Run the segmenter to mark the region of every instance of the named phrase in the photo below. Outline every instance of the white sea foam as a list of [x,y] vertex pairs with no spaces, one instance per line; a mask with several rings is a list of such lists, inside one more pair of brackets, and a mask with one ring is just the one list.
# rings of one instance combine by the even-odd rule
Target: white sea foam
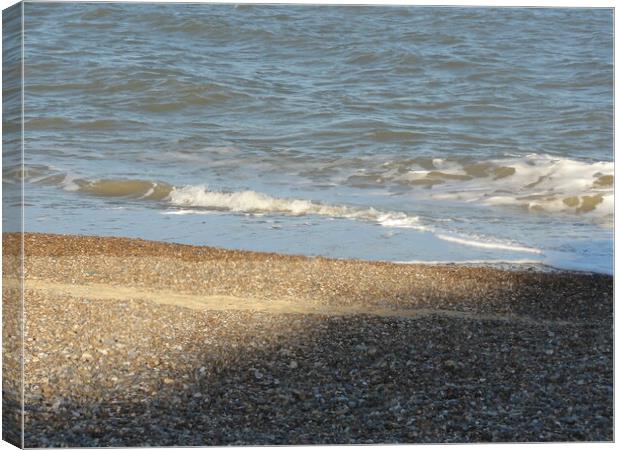
[[376,219],[377,222],[386,227],[403,228],[411,228],[416,229],[422,231],[428,228],[419,223],[419,219],[416,217],[409,216],[403,213],[390,212],[388,213],[380,214]]
[[613,214],[614,184],[614,163],[602,161],[594,162],[582,161],[542,154],[531,154],[521,157],[513,157],[476,162],[469,159],[432,159],[433,167],[422,170],[417,164],[413,164],[404,172],[397,162],[380,175],[386,180],[409,184],[414,188],[429,188],[417,190],[419,195],[439,200],[459,201],[484,204],[490,206],[517,206],[531,211],[568,212],[593,216],[607,217]]
[[78,176],[74,174],[70,173],[67,173],[61,183],[62,188],[67,191],[74,192],[79,190],[79,186],[74,182],[78,179]]
[[345,205],[336,205],[321,203],[303,199],[294,199],[275,197],[255,191],[221,192],[208,190],[205,186],[187,186],[173,189],[167,199],[172,205],[184,207],[204,208],[242,213],[257,214],[281,214],[293,216],[316,215],[320,216],[376,222],[385,226],[408,228],[425,229],[419,222],[418,217],[408,215],[402,212],[391,212],[381,211],[374,208],[362,208]]
[[155,190],[156,186],[157,188],[158,183],[153,183],[153,185],[149,188],[145,194],[138,198],[141,199],[145,199],[149,197],[154,194]]
[[535,248],[527,247],[521,245],[493,240],[481,240],[483,239],[467,236],[468,237],[463,236],[461,237],[452,235],[436,234],[438,238],[446,241],[468,246],[498,250],[502,250],[514,252],[521,252],[539,254],[544,253],[540,250]]

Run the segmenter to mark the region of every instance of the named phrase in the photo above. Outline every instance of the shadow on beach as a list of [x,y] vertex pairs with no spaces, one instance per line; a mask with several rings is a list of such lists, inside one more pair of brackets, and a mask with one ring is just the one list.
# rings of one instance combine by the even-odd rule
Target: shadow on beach
[[611,332],[601,333],[592,326],[525,326],[434,317],[414,320],[380,319],[369,317],[311,317],[205,313],[205,326],[246,327],[244,334],[231,329],[217,344],[200,343],[202,336],[194,336],[194,342],[183,342],[172,358],[173,347],[153,353],[155,360],[145,355],[150,346],[139,349],[140,355],[126,356],[115,368],[101,367],[103,357],[85,363],[83,356],[76,362],[49,370],[74,381],[50,378],[48,386],[39,384],[45,395],[31,395],[27,403],[26,446],[88,446],[276,444],[300,444],[600,440],[612,440],[612,405]]
[[[50,279],[32,262],[26,277],[26,447],[312,444],[470,442],[609,441],[613,439],[613,304],[611,276],[576,274],[507,274],[488,270],[488,277],[510,277],[512,289],[480,299],[480,315],[477,311],[478,293],[449,296],[448,285],[437,298],[437,311],[409,317],[394,316],[310,314],[243,310],[212,310],[157,303],[144,299],[98,299],[96,291],[89,295],[54,294],[28,287],[28,280]],[[457,285],[471,273],[458,267],[442,274]],[[182,264],[181,259],[162,259],[158,270]],[[74,283],[95,269],[81,266],[82,274],[72,270]],[[445,269],[419,268],[419,273],[429,276]],[[390,301],[368,291],[369,302]],[[448,311],[468,311],[468,315],[448,315]],[[178,255],[187,250],[172,245]],[[428,309],[429,298],[421,306]]]

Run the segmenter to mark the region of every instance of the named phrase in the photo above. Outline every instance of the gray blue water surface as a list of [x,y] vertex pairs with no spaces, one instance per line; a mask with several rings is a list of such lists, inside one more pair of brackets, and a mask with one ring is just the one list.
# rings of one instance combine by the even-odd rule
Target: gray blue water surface
[[[613,248],[613,13],[611,9],[460,8],[112,3],[25,3],[25,225],[27,231],[124,236],[264,251],[392,261],[504,261],[540,263],[562,268],[611,272]],[[15,167],[4,165],[4,199],[18,196],[19,177]]]

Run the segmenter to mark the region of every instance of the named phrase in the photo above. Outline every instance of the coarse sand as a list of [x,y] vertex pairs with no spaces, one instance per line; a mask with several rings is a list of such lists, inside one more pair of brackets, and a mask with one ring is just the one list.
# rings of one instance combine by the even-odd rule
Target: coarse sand
[[153,242],[135,239],[25,234],[24,296],[21,304],[19,272],[20,234],[4,233],[3,238],[3,425],[5,439],[20,443],[21,371],[20,350],[24,351],[25,446],[30,447],[64,446],[213,445],[555,441],[609,441],[613,439],[613,281],[611,276],[565,272],[548,273],[450,265],[430,266],[290,256]]

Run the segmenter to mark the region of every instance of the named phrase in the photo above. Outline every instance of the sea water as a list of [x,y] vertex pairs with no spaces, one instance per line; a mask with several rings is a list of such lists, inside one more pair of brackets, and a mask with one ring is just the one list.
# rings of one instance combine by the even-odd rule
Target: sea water
[[[614,173],[613,158],[613,13],[611,9],[531,8],[429,8],[425,7],[71,3],[26,3],[24,14],[24,143],[25,231],[131,237],[232,248],[368,260],[531,264],[612,273]],[[22,176],[18,165],[3,166],[4,202],[18,202]],[[20,130],[5,126],[5,140],[18,139]]]

